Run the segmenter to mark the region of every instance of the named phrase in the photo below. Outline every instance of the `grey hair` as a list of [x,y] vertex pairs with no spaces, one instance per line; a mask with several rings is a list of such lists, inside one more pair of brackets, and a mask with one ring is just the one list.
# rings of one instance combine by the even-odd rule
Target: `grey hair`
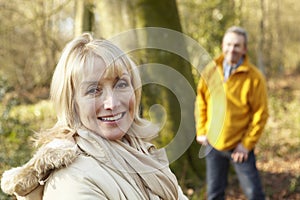
[[226,30],[225,35],[228,33],[235,33],[244,37],[245,41],[245,46],[247,46],[248,40],[248,36],[247,32],[244,28],[237,26],[233,26],[231,27]]

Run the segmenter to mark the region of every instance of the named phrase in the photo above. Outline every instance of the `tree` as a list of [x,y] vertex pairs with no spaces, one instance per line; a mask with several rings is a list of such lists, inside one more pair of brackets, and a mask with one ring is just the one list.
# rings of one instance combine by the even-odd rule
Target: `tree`
[[77,36],[84,32],[93,32],[94,28],[94,5],[92,0],[87,0],[89,1],[83,0],[77,0],[75,3],[76,14],[75,15],[75,20],[74,35]]
[[[172,0],[159,1],[147,0],[119,1],[117,0],[104,0],[100,1],[95,1],[95,13],[94,34],[100,37],[109,38],[118,34],[124,31],[137,28],[154,27],[166,28],[168,30],[172,30],[182,32],[176,1]],[[153,105],[160,104],[166,114],[167,119],[161,132],[159,138],[156,142],[160,147],[167,145],[175,136],[178,131],[182,118],[186,118],[193,119],[193,111],[194,99],[186,99],[189,105],[190,110],[180,110],[180,106],[177,98],[169,88],[156,84],[151,84],[143,86],[142,111],[144,116],[150,118],[151,112],[150,111]],[[169,52],[159,49],[146,48],[130,52],[136,60],[138,64],[142,65],[151,63],[154,65],[160,64],[161,68],[168,66],[180,73],[189,84],[194,91],[195,85],[190,64],[174,52]],[[198,160],[197,146],[194,142],[192,146],[179,161],[173,163],[171,166],[179,176],[183,176],[182,166],[186,165],[189,172],[193,171]],[[173,145],[179,148],[186,143],[190,144],[188,140],[188,135],[195,135],[194,125],[194,121],[190,120],[183,129],[187,137],[182,136],[181,141]],[[151,46],[163,36],[153,32],[150,35],[147,31],[143,38],[137,37],[137,42],[141,44],[146,42],[145,46]],[[159,74],[155,72],[151,66],[145,72],[147,77],[154,77],[157,79],[163,79],[167,74]],[[155,122],[162,121],[164,117],[160,111],[151,117]],[[186,51],[183,38],[174,42],[180,48]],[[180,86],[181,82],[176,82],[176,80],[172,80],[174,85]],[[164,36],[168,42],[168,35],[166,31]],[[171,148],[168,154],[173,154]]]
[[1,15],[0,22],[1,26],[0,31],[1,44],[0,49],[1,53],[0,56],[1,68],[0,70],[7,80],[9,85],[14,86],[14,92],[21,102],[33,103],[39,98],[48,98],[47,90],[43,90],[49,86],[51,78],[52,72],[55,66],[57,56],[68,35],[64,34],[69,30],[61,30],[60,27],[66,23],[67,16],[63,14],[57,15],[64,9],[68,12],[70,0],[62,2],[37,0],[35,1],[25,1],[20,4],[14,1],[1,1],[0,8]]
[[223,1],[217,0],[206,1],[202,0],[192,0],[188,1],[182,0],[178,0],[178,4],[180,9],[181,19],[182,24],[184,32],[191,37],[198,41],[207,51],[213,58],[220,53],[221,45],[222,38],[225,30],[230,26],[234,25],[239,25],[242,23],[242,19],[240,17],[242,14],[240,8],[243,3],[238,0]]

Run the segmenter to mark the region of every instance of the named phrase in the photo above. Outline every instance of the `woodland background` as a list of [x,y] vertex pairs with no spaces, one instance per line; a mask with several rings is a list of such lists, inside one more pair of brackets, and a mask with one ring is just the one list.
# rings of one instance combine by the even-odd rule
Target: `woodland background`
[[[0,126],[0,173],[13,166],[17,166],[25,163],[33,152],[30,139],[34,131],[51,127],[55,121],[55,115],[48,100],[51,77],[60,54],[67,41],[85,31],[93,32],[95,36],[107,38],[129,29],[148,27],[163,27],[181,32],[196,40],[213,58],[220,53],[220,43],[225,29],[232,25],[240,25],[247,29],[249,36],[249,54],[252,61],[265,75],[268,83],[269,95],[270,118],[262,138],[256,150],[258,155],[258,167],[261,172],[262,179],[268,199],[300,199],[300,114],[299,110],[300,88],[300,2],[296,0],[225,0],[72,0],[18,0],[12,1],[0,0]],[[197,158],[200,146],[194,142],[182,157],[171,164],[171,168],[176,174],[185,193],[192,199],[205,199],[205,160]],[[168,119],[164,129],[156,141],[158,147],[168,144],[176,132],[180,121],[180,109],[177,101],[167,89],[156,86],[144,87],[142,104],[145,117],[148,117],[147,108],[155,103],[161,104],[166,110]],[[200,76],[195,74],[188,65],[185,61],[169,53],[150,50],[137,53],[137,63],[163,63],[174,68],[186,77],[194,89]],[[227,191],[228,199],[245,199],[238,185],[236,177],[233,172],[229,180],[230,186]],[[0,200],[13,199],[0,192]],[[194,132],[192,121],[189,127],[185,127],[187,132]],[[191,111],[187,114],[193,115]]]

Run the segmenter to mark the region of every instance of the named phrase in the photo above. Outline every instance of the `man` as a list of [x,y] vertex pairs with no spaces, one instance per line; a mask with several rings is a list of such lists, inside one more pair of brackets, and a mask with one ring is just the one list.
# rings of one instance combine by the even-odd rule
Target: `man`
[[[228,29],[223,37],[222,46],[222,55],[215,60],[215,64],[213,68],[205,69],[204,75],[199,81],[197,90],[196,107],[196,116],[197,142],[206,146],[206,160],[207,192],[208,200],[225,198],[225,191],[227,184],[227,179],[229,164],[232,163],[236,172],[241,186],[248,199],[253,200],[265,199],[258,171],[256,167],[256,163],[254,149],[262,133],[268,117],[268,110],[266,84],[263,76],[256,67],[249,62],[247,54],[247,33],[243,28],[234,26]],[[217,103],[212,98],[219,99],[222,97],[220,90],[216,90],[210,83],[216,83],[216,81],[212,81],[213,74],[220,74],[221,80],[219,86],[223,89],[224,99],[223,104]],[[224,108],[218,111],[214,108]],[[214,118],[225,119],[217,121]],[[220,129],[215,127],[221,127]]]

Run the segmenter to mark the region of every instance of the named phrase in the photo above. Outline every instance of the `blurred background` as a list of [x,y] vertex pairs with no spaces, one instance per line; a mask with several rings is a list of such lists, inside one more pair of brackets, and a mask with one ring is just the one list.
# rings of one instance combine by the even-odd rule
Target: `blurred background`
[[[18,166],[26,162],[34,151],[30,138],[34,131],[51,127],[56,120],[54,111],[48,100],[50,83],[53,71],[63,48],[69,40],[85,31],[92,32],[97,37],[109,38],[129,29],[149,27],[162,27],[181,32],[197,41],[213,58],[221,52],[220,44],[225,30],[232,25],[243,26],[249,32],[249,53],[251,60],[265,75],[268,82],[270,115],[264,134],[256,150],[258,154],[258,165],[268,199],[300,199],[300,111],[299,107],[300,93],[300,1],[296,0],[229,0],[225,1],[219,0],[18,0],[12,1],[0,0],[0,127],[0,173],[11,167]],[[170,166],[176,174],[181,186],[190,199],[205,199],[205,160],[197,158],[200,146],[193,142],[184,154]],[[174,94],[166,88],[155,86],[146,86],[144,90],[142,101],[143,115],[149,118],[148,107],[159,102],[167,110],[167,122],[159,137],[155,141],[158,147],[163,147],[171,141],[180,123],[180,106]],[[180,72],[195,90],[199,76],[186,61],[171,53],[154,50],[141,50],[132,53],[137,63],[160,63],[170,66]],[[233,175],[229,180],[228,199],[245,199],[238,185],[237,178]],[[0,191],[0,200],[12,199]],[[187,132],[195,133],[193,125],[185,128]],[[193,111],[183,113],[188,117],[193,118]]]

